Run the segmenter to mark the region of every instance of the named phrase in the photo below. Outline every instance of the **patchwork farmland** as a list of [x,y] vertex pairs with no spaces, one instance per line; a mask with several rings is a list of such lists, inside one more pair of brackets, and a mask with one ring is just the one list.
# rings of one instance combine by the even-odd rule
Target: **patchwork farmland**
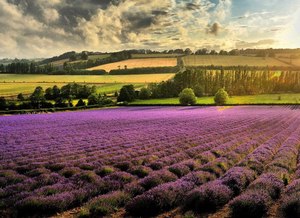
[[298,206],[300,169],[299,165],[300,127],[300,109],[294,106],[284,107],[236,107],[232,108],[216,107],[164,107],[135,107],[64,113],[0,117],[0,213],[5,216],[48,216],[60,213],[59,217],[67,217],[90,216],[95,217],[108,216],[123,217],[128,216],[137,217],[162,215],[162,217],[186,216],[193,217],[278,217],[299,217]]

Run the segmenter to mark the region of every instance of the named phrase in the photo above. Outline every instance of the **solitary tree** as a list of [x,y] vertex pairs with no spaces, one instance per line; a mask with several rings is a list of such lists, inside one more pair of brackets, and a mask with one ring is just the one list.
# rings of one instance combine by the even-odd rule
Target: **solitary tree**
[[126,102],[124,101],[130,102],[134,101],[136,97],[134,87],[133,85],[126,85],[121,88],[120,93],[117,100],[119,102]]
[[83,51],[81,54],[81,59],[84,60],[88,60],[88,56],[87,52]]
[[224,90],[226,89],[221,88],[223,89],[219,89],[217,93],[215,95],[214,100],[217,106],[218,105],[225,105],[227,102],[229,98],[228,93]]
[[192,105],[196,104],[197,99],[195,95],[193,90],[191,88],[187,88],[183,90],[179,95],[179,100],[181,105]]
[[190,48],[186,48],[184,52],[186,55],[191,55],[192,54],[192,50]]

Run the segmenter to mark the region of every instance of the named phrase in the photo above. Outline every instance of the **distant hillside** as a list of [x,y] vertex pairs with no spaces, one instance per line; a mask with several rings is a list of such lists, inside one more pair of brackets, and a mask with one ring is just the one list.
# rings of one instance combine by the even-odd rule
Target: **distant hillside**
[[87,57],[85,59],[87,60],[89,56],[94,56],[106,54],[107,56],[107,53],[96,52],[92,52],[84,51],[80,53],[76,53],[75,51],[71,51],[62,54],[58,56],[55,56],[51,58],[46,59],[40,62],[41,65],[48,64],[55,62],[68,61],[74,61],[83,59],[83,56]]
[[5,59],[0,59],[0,65],[7,65],[12,63],[21,62],[25,63],[36,62],[40,62],[44,60],[43,58],[31,59],[20,59],[14,58],[16,59],[3,58]]

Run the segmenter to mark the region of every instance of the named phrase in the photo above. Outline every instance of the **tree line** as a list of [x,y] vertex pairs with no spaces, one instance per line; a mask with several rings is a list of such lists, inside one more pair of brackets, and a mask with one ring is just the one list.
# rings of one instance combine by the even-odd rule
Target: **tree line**
[[244,69],[242,70],[217,70],[189,69],[185,71],[177,73],[173,79],[159,83],[150,84],[147,89],[150,94],[149,98],[166,98],[177,97],[182,90],[186,88],[192,88],[197,96],[200,97],[204,95],[209,96],[214,96],[219,89],[225,88],[229,95],[238,95],[236,96],[245,95],[263,94],[282,93],[287,93],[289,92],[300,93],[300,72],[290,71],[274,72],[276,71],[253,71]]
[[[62,108],[79,107],[99,105],[100,106],[112,104],[112,100],[105,95],[97,94],[95,86],[91,86],[83,85],[75,83],[70,83],[60,88],[55,85],[44,90],[41,86],[36,87],[32,94],[28,97],[25,97],[21,92],[18,96],[18,101],[7,101],[4,97],[0,97],[0,110],[18,110],[29,109],[52,108]],[[78,100],[77,104],[73,106],[73,100]],[[87,103],[83,100],[87,98]]]
[[[131,58],[131,53],[123,51],[125,52],[121,52],[113,53],[108,57],[104,58],[103,59],[99,58],[95,60],[88,60],[87,53],[83,52],[80,57],[80,61],[74,63],[66,61],[63,65],[63,67],[55,67],[51,62],[47,61],[39,62],[19,61],[15,61],[11,63],[6,65],[0,63],[0,73],[19,74],[39,74],[62,75],[104,75],[108,73],[104,70],[97,70],[89,71],[84,69],[109,63],[116,62],[129,59]],[[69,61],[77,60],[76,57],[76,53],[70,52],[60,56],[62,58],[69,57]],[[57,61],[58,58],[52,59]]]
[[1,64],[0,67],[0,73],[4,73],[21,74],[48,74],[52,72],[56,69],[52,64],[40,65],[35,62],[15,62],[5,65]]

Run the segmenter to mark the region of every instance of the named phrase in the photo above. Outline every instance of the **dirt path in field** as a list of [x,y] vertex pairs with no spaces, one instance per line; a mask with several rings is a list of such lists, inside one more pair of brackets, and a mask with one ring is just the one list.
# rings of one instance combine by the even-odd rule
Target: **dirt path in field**
[[75,215],[78,215],[81,209],[81,207],[77,207],[79,208],[75,208],[61,213],[59,213],[53,216],[50,217],[52,218],[73,218],[77,216]]

